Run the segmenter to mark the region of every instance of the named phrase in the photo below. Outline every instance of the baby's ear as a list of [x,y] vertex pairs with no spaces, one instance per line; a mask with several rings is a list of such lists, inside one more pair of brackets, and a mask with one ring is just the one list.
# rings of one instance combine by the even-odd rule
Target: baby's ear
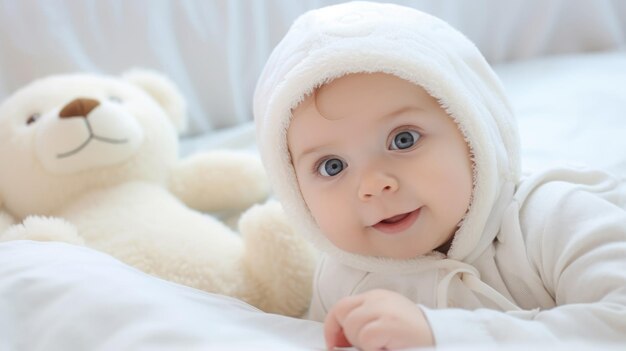
[[136,68],[125,72],[121,75],[123,79],[139,87],[153,97],[162,107],[166,112],[179,133],[184,132],[187,126],[187,107],[183,96],[177,85],[166,76],[156,71],[140,68]]

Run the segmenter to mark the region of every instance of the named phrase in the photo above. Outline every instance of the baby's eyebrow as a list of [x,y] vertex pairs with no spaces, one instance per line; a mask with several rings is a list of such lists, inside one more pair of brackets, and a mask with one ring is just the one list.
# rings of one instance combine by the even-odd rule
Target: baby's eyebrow
[[297,164],[303,159],[307,156],[311,154],[317,153],[320,149],[323,149],[327,146],[323,145],[316,145],[318,146],[314,146],[307,148],[302,152],[296,155],[298,157],[294,157],[293,152],[292,153],[294,164]]
[[382,119],[390,119],[408,112],[413,112],[411,111],[419,112],[424,111],[424,109],[418,106],[411,105],[407,105],[400,108],[384,115]]

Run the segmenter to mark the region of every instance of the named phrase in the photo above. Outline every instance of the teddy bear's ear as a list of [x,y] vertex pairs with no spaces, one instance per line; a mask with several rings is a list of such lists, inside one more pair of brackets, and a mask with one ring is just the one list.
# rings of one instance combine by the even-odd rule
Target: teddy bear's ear
[[184,131],[187,126],[187,115],[186,104],[183,96],[179,89],[174,82],[164,75],[158,72],[146,69],[136,68],[123,73],[122,78],[131,83],[141,88],[149,94],[162,106],[169,116],[179,133]]

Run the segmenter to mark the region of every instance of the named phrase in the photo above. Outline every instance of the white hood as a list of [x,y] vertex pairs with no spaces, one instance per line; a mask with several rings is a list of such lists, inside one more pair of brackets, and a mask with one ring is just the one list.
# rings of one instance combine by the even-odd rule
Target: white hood
[[448,258],[471,263],[493,240],[498,230],[502,211],[510,201],[520,176],[519,140],[514,119],[498,79],[478,50],[467,38],[441,20],[413,9],[390,4],[351,2],[310,11],[298,18],[271,55],[258,82],[254,98],[254,109],[259,147],[275,192],[300,232],[307,236],[318,248],[352,267],[369,271],[410,270],[418,264],[442,256],[435,253],[409,260],[396,260],[351,254],[337,248],[322,234],[305,203],[299,189],[294,169],[291,164],[286,135],[291,119],[291,110],[308,94],[321,85],[349,73],[368,72],[384,72],[420,85],[436,98],[457,123],[464,134],[474,156],[475,172],[473,199],[468,212],[452,243]]

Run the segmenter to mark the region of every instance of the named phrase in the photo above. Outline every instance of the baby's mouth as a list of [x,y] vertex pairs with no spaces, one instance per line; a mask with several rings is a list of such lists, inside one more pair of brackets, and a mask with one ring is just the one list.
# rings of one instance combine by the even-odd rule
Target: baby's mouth
[[395,234],[403,231],[410,227],[415,221],[418,218],[421,207],[413,211],[397,215],[384,219],[377,223],[372,226],[374,228],[378,230],[387,234]]

